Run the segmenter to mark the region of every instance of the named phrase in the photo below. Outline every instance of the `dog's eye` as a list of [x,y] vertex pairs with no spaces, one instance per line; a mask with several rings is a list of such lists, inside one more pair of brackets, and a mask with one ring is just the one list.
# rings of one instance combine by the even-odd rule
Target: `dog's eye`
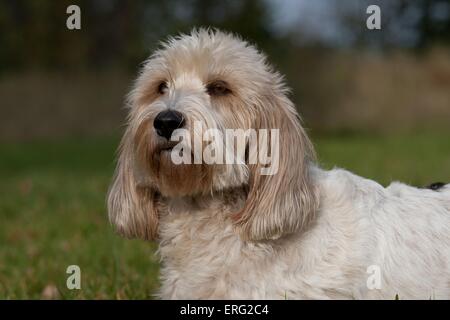
[[209,95],[214,96],[221,96],[229,94],[231,91],[228,87],[226,82],[222,81],[216,81],[209,84],[208,84],[206,88]]
[[164,81],[162,82],[158,85],[157,92],[160,94],[164,94],[168,88],[167,83]]

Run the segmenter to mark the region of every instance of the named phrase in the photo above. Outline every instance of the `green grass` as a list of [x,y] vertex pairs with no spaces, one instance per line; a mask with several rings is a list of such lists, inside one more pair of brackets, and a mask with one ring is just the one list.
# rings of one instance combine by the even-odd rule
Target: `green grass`
[[[0,146],[0,222],[0,298],[40,298],[45,286],[56,286],[60,293],[61,298],[114,298],[151,298],[151,294],[157,287],[158,261],[154,254],[155,245],[135,240],[125,240],[114,235],[107,221],[105,206],[105,195],[113,168],[114,151],[117,142],[113,140],[98,140],[94,141],[66,141],[62,142],[9,145]],[[81,269],[81,290],[67,290],[66,285],[66,267],[73,264],[79,265]]]
[[352,171],[360,175],[377,181],[387,186],[391,181],[400,181],[417,186],[424,186],[437,181],[450,182],[450,132],[445,133],[426,133],[410,135],[399,135],[391,137],[385,136],[350,136],[320,137],[313,140],[315,144],[320,164],[326,168],[341,167]]
[[[50,142],[7,144],[0,144],[0,299],[40,299],[45,288],[58,288],[60,298],[73,299],[102,299],[151,298],[158,285],[158,260],[154,253],[157,245],[136,240],[124,240],[113,233],[106,218],[105,195],[113,169],[113,162],[117,139],[83,139]],[[450,140],[448,134],[410,135],[391,138],[352,136],[318,137],[314,139],[320,162],[325,168],[342,167],[386,184],[393,180],[400,180],[416,185],[423,185],[437,181],[450,181]],[[73,264],[79,265],[82,273],[81,290],[67,290],[66,285],[66,267]]]

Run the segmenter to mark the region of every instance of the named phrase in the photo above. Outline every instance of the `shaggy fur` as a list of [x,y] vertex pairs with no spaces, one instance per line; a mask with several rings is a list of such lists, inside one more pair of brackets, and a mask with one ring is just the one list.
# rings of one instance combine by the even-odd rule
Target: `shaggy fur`
[[[419,189],[395,182],[387,188],[341,169],[325,171],[316,166],[313,147],[301,125],[297,112],[289,99],[281,76],[268,65],[264,56],[249,44],[234,36],[216,31],[199,30],[167,41],[145,64],[129,97],[129,121],[121,144],[115,177],[109,192],[108,207],[110,220],[118,232],[126,236],[159,240],[159,253],[162,259],[160,298],[223,299],[295,299],[378,298],[393,299],[397,293],[400,298],[450,298],[450,184],[436,190]],[[170,159],[166,141],[157,135],[152,125],[155,115],[169,108],[182,112],[186,119],[186,127],[194,137],[199,134],[193,128],[193,121],[201,121],[206,128],[280,129],[280,156],[278,173],[269,177],[260,174],[260,165],[237,164],[229,165],[174,165]],[[207,87],[216,80],[227,84],[230,94],[219,96],[210,95]],[[369,289],[370,266],[379,267],[381,283],[378,289]]]

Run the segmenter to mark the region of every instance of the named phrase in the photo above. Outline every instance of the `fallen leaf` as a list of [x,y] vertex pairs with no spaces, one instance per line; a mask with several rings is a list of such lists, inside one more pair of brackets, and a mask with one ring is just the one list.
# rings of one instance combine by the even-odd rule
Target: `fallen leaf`
[[60,299],[60,295],[59,291],[55,285],[53,284],[48,284],[44,289],[41,294],[41,299],[46,300],[56,300]]

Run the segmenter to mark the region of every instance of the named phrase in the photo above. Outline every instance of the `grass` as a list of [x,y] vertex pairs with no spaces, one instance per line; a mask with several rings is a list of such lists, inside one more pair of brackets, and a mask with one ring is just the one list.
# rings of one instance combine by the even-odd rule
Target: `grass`
[[[0,144],[0,299],[38,299],[44,297],[57,297],[65,299],[149,299],[158,286],[158,274],[159,262],[154,254],[157,245],[136,240],[126,240],[114,235],[107,221],[105,206],[105,195],[113,169],[114,152],[118,139],[71,139],[60,141],[32,143]],[[336,165],[386,184],[393,180],[400,180],[416,185],[423,185],[437,181],[450,181],[450,142],[449,135],[435,133],[388,138],[364,136],[348,136],[318,137],[314,139],[321,164],[328,169]],[[66,285],[66,268],[73,263],[81,267],[81,290],[67,290]]]
[[[150,298],[157,285],[158,261],[154,255],[155,245],[137,241],[127,241],[114,235],[107,221],[105,210],[105,195],[113,167],[115,140],[98,140],[94,141],[66,141],[62,142],[10,145],[1,145],[0,175],[2,179],[0,186],[0,283],[0,298],[41,298],[44,288],[51,296],[56,286],[61,298],[91,298],[95,299]],[[81,290],[67,290],[66,285],[66,268],[73,263],[81,267]]]
[[367,178],[373,179],[385,185],[393,181],[400,181],[417,186],[424,186],[434,182],[450,182],[450,133],[440,132],[442,133],[426,133],[410,135],[378,136],[351,135],[347,136],[326,136],[313,139],[315,143],[319,161],[325,168],[341,167],[352,171]]

